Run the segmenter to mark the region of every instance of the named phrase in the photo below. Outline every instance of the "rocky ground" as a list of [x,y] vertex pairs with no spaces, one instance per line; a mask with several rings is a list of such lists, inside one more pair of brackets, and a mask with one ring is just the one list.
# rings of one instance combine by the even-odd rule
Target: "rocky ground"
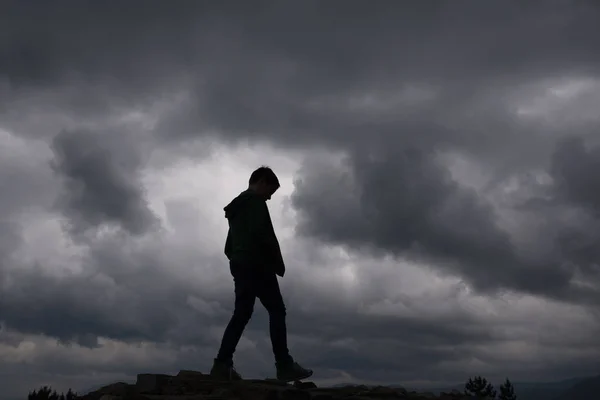
[[136,384],[115,383],[79,397],[80,400],[395,400],[422,400],[429,399],[450,400],[473,399],[458,392],[448,393],[443,393],[438,396],[428,393],[421,393],[413,392],[400,388],[353,386],[337,388],[319,388],[312,382],[299,382],[291,384],[267,380],[246,380],[235,382],[216,381],[209,376],[195,371],[181,371],[175,376],[151,374],[142,374],[138,375]]

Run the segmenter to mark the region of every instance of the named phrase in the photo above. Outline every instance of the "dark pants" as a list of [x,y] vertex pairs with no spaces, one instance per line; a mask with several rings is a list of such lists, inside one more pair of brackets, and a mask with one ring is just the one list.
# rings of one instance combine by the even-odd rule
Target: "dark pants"
[[223,336],[217,359],[226,362],[230,362],[244,330],[252,315],[256,298],[259,299],[269,314],[270,335],[272,347],[276,362],[287,362],[291,359],[287,345],[286,316],[286,310],[279,286],[277,276],[273,273],[260,272],[248,265],[231,262],[230,267],[235,287],[235,306],[232,318],[226,328]]

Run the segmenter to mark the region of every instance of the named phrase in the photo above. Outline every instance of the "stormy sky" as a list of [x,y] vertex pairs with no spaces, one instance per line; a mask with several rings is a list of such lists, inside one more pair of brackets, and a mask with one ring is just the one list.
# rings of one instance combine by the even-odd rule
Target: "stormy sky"
[[[287,306],[291,354],[314,371],[317,384],[345,382],[398,383],[414,386],[461,382],[478,373],[492,380],[550,380],[598,373],[600,369],[600,35],[600,6],[594,1],[312,1],[21,1],[3,0],[0,9],[0,385],[7,400],[46,383],[60,390],[83,389],[149,372],[175,373],[180,369],[209,370],[233,306],[233,284],[223,250],[227,226],[222,208],[246,186],[249,175],[258,165],[270,165],[283,184],[269,205],[288,269],[280,283]],[[234,359],[245,377],[262,378],[275,375],[266,314],[259,304]]]

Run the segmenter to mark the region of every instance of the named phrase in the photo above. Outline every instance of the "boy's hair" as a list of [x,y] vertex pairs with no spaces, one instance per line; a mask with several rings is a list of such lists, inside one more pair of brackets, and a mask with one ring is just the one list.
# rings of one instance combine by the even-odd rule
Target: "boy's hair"
[[249,185],[254,184],[264,179],[267,184],[279,188],[280,184],[278,179],[274,172],[269,167],[265,166],[261,166],[252,173],[249,180]]

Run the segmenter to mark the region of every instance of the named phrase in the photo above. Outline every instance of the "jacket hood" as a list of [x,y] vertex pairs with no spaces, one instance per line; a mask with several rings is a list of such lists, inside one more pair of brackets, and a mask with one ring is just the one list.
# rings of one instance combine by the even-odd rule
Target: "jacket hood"
[[245,206],[248,201],[254,199],[261,198],[251,190],[246,190],[238,195],[238,196],[231,201],[228,205],[224,207],[225,214],[225,218],[230,219],[235,216],[238,211]]

